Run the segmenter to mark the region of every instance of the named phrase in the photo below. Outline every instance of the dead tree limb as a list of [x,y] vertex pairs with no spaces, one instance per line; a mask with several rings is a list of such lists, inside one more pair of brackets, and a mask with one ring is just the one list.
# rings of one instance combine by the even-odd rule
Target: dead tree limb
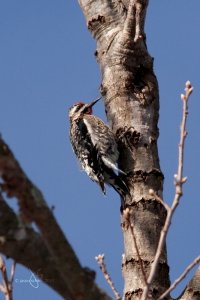
[[[0,207],[1,211],[0,220],[0,251],[7,256],[11,257],[17,262],[22,264],[34,272],[45,282],[66,299],[73,300],[89,300],[97,299],[102,300],[110,298],[96,286],[94,282],[95,272],[82,268],[70,244],[66,239],[55,218],[51,210],[47,205],[41,193],[35,185],[31,182],[22,169],[9,148],[2,138],[0,138],[0,172],[2,180],[1,187],[2,191],[9,197],[15,197],[18,202],[20,212],[18,216],[6,203],[1,196]],[[31,225],[32,221],[38,227],[39,233],[32,229]]]

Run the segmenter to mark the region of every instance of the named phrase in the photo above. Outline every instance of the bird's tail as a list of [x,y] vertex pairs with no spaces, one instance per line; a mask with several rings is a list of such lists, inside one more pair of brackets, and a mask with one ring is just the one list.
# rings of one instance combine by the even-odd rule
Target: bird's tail
[[106,183],[112,186],[115,190],[120,196],[123,200],[127,194],[130,198],[131,197],[130,192],[128,187],[124,181],[121,177],[122,176],[117,175],[112,171],[114,170],[108,170],[110,171],[106,172],[106,176],[104,176]]
[[114,174],[115,176],[112,178],[111,179],[109,184],[112,186],[119,195],[121,200],[121,204],[120,208],[121,214],[126,207],[125,204],[125,196],[128,196],[131,200],[131,196],[130,191],[128,187],[121,177]]
[[116,177],[112,178],[110,182],[110,184],[121,197],[124,198],[126,195],[131,196],[130,193],[129,189],[126,184],[121,178],[121,177],[116,175]]

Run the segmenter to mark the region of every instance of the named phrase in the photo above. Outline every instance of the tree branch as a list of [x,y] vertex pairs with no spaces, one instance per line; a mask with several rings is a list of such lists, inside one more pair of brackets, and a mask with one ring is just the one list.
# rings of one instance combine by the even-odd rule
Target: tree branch
[[65,285],[59,272],[54,266],[52,257],[49,252],[41,236],[37,233],[30,227],[25,227],[22,225],[20,220],[13,210],[11,209],[3,199],[2,195],[0,193],[0,212],[1,210],[0,219],[0,252],[4,254],[5,256],[13,258],[17,262],[23,265],[38,275],[43,281],[54,289],[63,296],[67,295],[65,291],[66,290]]
[[186,288],[179,298],[177,299],[182,300],[199,300],[200,298],[200,268],[199,266],[193,277],[190,281]]
[[[0,203],[5,212],[0,219],[0,224],[5,221],[4,217],[9,219],[9,224],[14,229],[11,233],[2,227],[0,230],[4,230],[3,234],[4,242],[0,244],[0,251],[11,257],[17,262],[22,263],[36,273],[40,270],[39,277],[49,285],[56,290],[66,299],[73,300],[78,300],[109,299],[109,297],[96,286],[94,282],[94,272],[82,268],[72,248],[66,239],[55,218],[52,212],[48,207],[41,193],[35,185],[31,182],[23,171],[6,143],[0,137],[0,172],[3,182],[1,185],[2,190],[7,193],[8,197],[17,197],[21,215],[20,220],[3,200]],[[35,222],[40,232],[39,234],[27,227],[26,223]],[[11,221],[11,215],[13,218],[12,223]],[[11,237],[8,236],[12,233]]]
[[0,254],[0,269],[2,276],[3,281],[2,282],[0,285],[0,289],[4,295],[6,300],[12,300],[13,298],[13,282],[15,270],[16,263],[14,261],[11,267],[11,269],[10,280],[8,277],[8,273],[7,271],[5,262],[2,256]]
[[184,152],[184,148],[186,136],[186,124],[188,113],[188,100],[193,90],[191,83],[187,80],[185,87],[185,94],[180,96],[183,102],[183,112],[181,124],[180,129],[180,138],[178,158],[178,170],[176,175],[175,173],[175,196],[171,207],[167,211],[167,215],[163,229],[161,231],[160,237],[157,249],[154,260],[152,264],[150,273],[147,282],[147,284],[144,290],[141,300],[146,300],[149,292],[150,286],[155,276],[158,265],[159,259],[161,255],[164,245],[166,241],[166,237],[170,226],[173,215],[183,193],[182,189],[183,185],[186,181],[186,178],[183,178],[183,172]]
[[183,273],[178,277],[170,287],[170,288],[165,291],[158,299],[159,300],[164,299],[171,291],[175,289],[178,284],[183,280],[193,267],[199,263],[200,261],[200,256],[197,257],[197,258],[193,260],[191,264],[187,266]]
[[122,299],[119,293],[116,289],[112,280],[107,270],[106,265],[104,260],[105,256],[104,254],[100,254],[94,258],[96,259],[96,260],[99,265],[100,269],[102,272],[104,276],[104,277],[109,285],[115,296],[115,299],[119,300],[123,300]]

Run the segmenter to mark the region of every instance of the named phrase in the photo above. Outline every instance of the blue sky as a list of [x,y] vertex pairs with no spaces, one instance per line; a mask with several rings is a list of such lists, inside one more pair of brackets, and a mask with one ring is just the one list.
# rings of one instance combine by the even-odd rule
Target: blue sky
[[[62,228],[76,252],[82,264],[97,271],[97,283],[109,293],[111,293],[93,257],[100,253],[105,253],[107,266],[117,288],[122,292],[123,282],[121,271],[121,256],[123,252],[123,244],[120,226],[119,201],[115,193],[109,189],[106,198],[102,195],[99,189],[80,169],[72,152],[68,136],[69,124],[67,115],[68,109],[77,100],[89,101],[99,96],[100,74],[94,57],[95,43],[86,28],[85,21],[77,1],[67,0],[17,0],[0,0],[0,9],[0,132],[11,147],[29,177],[42,191],[49,205],[56,205],[55,214]],[[188,1],[184,0],[168,1],[151,0],[149,7],[146,24],[147,42],[150,53],[155,59],[155,71],[158,78],[160,90],[160,117],[159,126],[160,130],[159,147],[161,166],[165,176],[165,199],[170,203],[174,194],[173,177],[177,167],[177,148],[179,137],[179,127],[182,108],[179,96],[183,91],[185,81],[190,79],[195,88],[189,106],[188,134],[186,149],[184,174],[189,178],[184,188],[184,196],[173,220],[168,240],[168,249],[171,279],[175,279],[189,263],[199,254],[200,244],[199,234],[200,222],[199,214],[200,202],[198,195],[200,160],[199,156],[200,140],[199,130],[200,92],[199,76],[200,64],[199,56],[200,50],[199,32],[200,24],[199,14],[200,4],[198,0]],[[25,283],[14,283],[14,299],[43,299],[60,300],[59,296],[41,282],[37,289]],[[17,265],[16,279],[28,279],[31,275],[30,271]],[[99,103],[95,108],[95,114],[106,120],[103,104]]]

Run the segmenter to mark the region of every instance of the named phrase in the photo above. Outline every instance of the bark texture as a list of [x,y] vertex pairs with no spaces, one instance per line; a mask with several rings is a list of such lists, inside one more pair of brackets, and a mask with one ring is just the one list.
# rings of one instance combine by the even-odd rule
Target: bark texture
[[[130,221],[133,225],[134,233],[140,256],[140,261],[134,242],[133,233],[122,213],[122,225],[125,253],[122,266],[125,284],[124,291],[125,300],[140,299],[145,285],[145,279],[141,269],[141,260],[147,278],[156,252],[161,230],[166,216],[166,211],[162,204],[149,195],[149,189],[153,189],[158,195],[162,196],[163,180],[163,175],[160,169],[157,146],[158,130],[157,124],[159,115],[159,97],[157,80],[153,70],[153,60],[147,50],[144,26],[148,1],[143,1],[79,0],[86,19],[88,28],[91,32],[97,43],[96,57],[101,69],[102,77],[101,92],[105,100],[105,107],[108,120],[112,129],[117,136],[120,153],[119,166],[129,175],[124,178],[130,189],[132,198],[127,197],[125,206],[131,208]],[[156,274],[150,289],[152,300],[156,298],[169,287],[169,268],[167,262],[166,246],[164,247]]]
[[[162,203],[148,191],[152,188],[158,195],[162,197],[163,181],[163,175],[160,169],[157,147],[158,130],[157,125],[159,114],[159,97],[157,80],[153,71],[153,60],[147,51],[144,25],[148,0],[78,0],[86,17],[88,27],[97,43],[96,57],[101,69],[102,77],[101,92],[105,100],[106,113],[111,127],[117,138],[120,154],[119,165],[128,175],[123,177],[130,189],[131,199],[127,196],[125,203],[126,208],[121,215],[121,222],[124,239],[124,252],[122,266],[125,284],[123,300],[135,300],[140,299],[147,282],[148,275],[155,255],[160,235],[166,216],[166,211]],[[47,205],[39,189],[31,182],[22,169],[4,140],[0,136],[0,252],[30,269],[66,300],[112,300],[94,283],[95,275],[93,271],[82,267],[71,246],[65,237],[56,220],[51,209]],[[148,298],[153,300],[158,298],[169,286],[169,268],[167,262],[166,245],[159,259],[156,275],[150,286]],[[195,275],[179,299],[184,300],[195,300],[200,299],[200,268]],[[19,212],[12,210],[8,204],[8,197],[13,197],[18,200]],[[168,295],[165,299],[172,299]]]
[[[11,151],[2,138],[0,138],[0,173],[2,181],[1,184],[1,190],[6,193],[8,197],[17,197],[20,213],[15,212],[10,208],[0,193],[0,252],[30,269],[35,273],[47,284],[59,293],[64,299],[71,300],[110,300],[111,298],[98,288],[94,282],[95,276],[94,272],[81,266],[70,244],[66,239],[55,218],[52,212],[48,207],[41,193],[38,189],[28,178],[21,168]],[[32,222],[37,226],[38,232],[31,226]]]
[[200,268],[199,266],[195,274],[191,280],[188,284],[182,295],[177,299],[180,300],[199,300],[200,298]]

